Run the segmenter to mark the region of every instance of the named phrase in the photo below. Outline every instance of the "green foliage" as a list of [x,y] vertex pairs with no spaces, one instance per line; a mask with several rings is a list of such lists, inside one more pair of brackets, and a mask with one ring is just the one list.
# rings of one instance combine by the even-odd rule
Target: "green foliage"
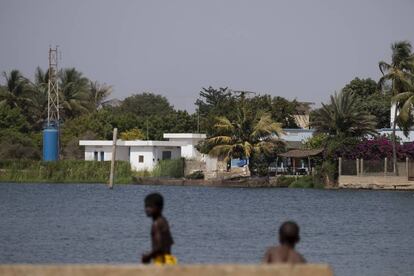
[[28,128],[28,122],[27,122],[25,117],[21,114],[21,112],[20,108],[16,107],[12,108],[7,105],[0,105],[0,129],[11,129],[17,131],[26,131]]
[[[7,182],[45,182],[58,183],[62,182],[85,183],[107,183],[109,178],[110,162],[84,161],[67,160],[55,162],[47,162],[27,160],[26,161],[22,160],[15,161],[11,160],[0,160],[0,181]],[[124,161],[117,161],[115,169],[115,183],[131,183],[132,179],[132,174],[130,164]]]
[[361,137],[372,134],[377,134],[375,117],[364,111],[361,111],[358,106],[357,97],[351,92],[342,91],[338,94],[331,95],[330,104],[322,104],[322,107],[314,112],[314,118],[312,124],[315,128],[317,133],[325,133],[331,136],[350,137]]
[[146,170],[141,170],[143,171],[136,171],[133,173],[134,177],[152,177],[152,173],[150,171]]
[[271,111],[271,115],[273,120],[281,123],[284,128],[296,128],[298,127],[296,123],[293,115],[295,115],[298,113],[297,109],[299,104],[296,100],[292,101],[289,101],[284,98],[277,96],[272,99]]
[[141,140],[145,138],[145,137],[143,133],[140,129],[136,128],[133,128],[133,129],[126,131],[120,133],[120,137],[119,138],[123,140]]
[[291,177],[283,176],[284,175],[277,177],[277,185],[280,187],[288,187],[295,181],[295,177]]
[[125,98],[120,107],[122,112],[136,114],[134,115],[138,116],[146,117],[154,115],[166,115],[173,112],[173,108],[165,97],[160,95],[156,95],[152,93],[144,93],[140,94],[136,94]]
[[306,149],[318,149],[323,148],[325,147],[329,136],[327,134],[323,133],[318,133],[320,134],[315,134],[311,137],[304,141],[303,142]]
[[289,186],[289,188],[313,188],[314,184],[313,185],[313,180],[312,176],[298,176]]
[[342,90],[347,93],[353,93],[357,99],[356,102],[358,109],[365,112],[375,116],[377,120],[377,128],[388,128],[390,125],[390,117],[391,95],[388,91],[380,91],[378,88],[378,84],[373,80],[369,78],[367,79],[363,79],[355,78],[348,84]]
[[218,117],[214,126],[214,134],[204,142],[208,145],[204,148],[208,149],[208,154],[218,157],[222,157],[228,160],[231,158],[249,158],[254,154],[264,154],[268,155],[272,154],[280,143],[280,141],[275,137],[280,137],[282,133],[282,129],[280,124],[273,121],[268,113],[259,117],[246,107],[242,106],[237,110],[239,114],[237,120],[231,121],[225,117]]
[[185,178],[190,179],[204,179],[204,175],[203,171],[195,171],[190,174],[186,176],[185,177]]
[[304,176],[298,176],[289,186],[289,188],[324,188],[324,186],[320,179],[314,176],[308,175]]
[[155,177],[163,177],[180,178],[184,177],[184,159],[180,158],[181,159],[164,160],[160,160],[157,164],[151,174]]
[[259,117],[264,114],[269,114],[273,121],[280,122],[283,127],[293,128],[297,128],[293,114],[294,115],[298,113],[297,109],[300,104],[296,101],[289,101],[281,97],[275,97],[273,98],[269,95],[255,95],[251,97],[246,97],[246,92],[233,92],[226,88],[215,89],[210,87],[208,88],[203,88],[195,104],[197,107],[201,120],[201,130],[210,135],[214,135],[214,125],[212,124],[216,119],[218,117],[225,117],[231,121],[237,120],[239,115],[238,109],[243,105]]
[[12,129],[0,129],[0,160],[9,159],[40,159],[41,153],[40,148],[32,137]]

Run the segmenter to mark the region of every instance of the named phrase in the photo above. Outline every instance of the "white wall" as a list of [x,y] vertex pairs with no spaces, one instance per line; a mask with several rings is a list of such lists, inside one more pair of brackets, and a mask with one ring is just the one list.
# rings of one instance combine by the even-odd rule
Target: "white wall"
[[[130,157],[131,169],[138,171],[148,170],[149,171],[153,170],[158,161],[162,159],[162,151],[171,151],[171,159],[177,159],[181,157],[181,147],[175,147],[153,146],[131,146]],[[142,163],[139,162],[139,158],[140,154],[144,159]]]
[[[409,142],[413,142],[414,140],[414,131],[410,131],[408,134],[408,137],[405,136],[403,132],[403,131],[397,129],[396,132],[396,137],[399,137],[403,143]],[[391,135],[392,133],[392,129],[380,129],[379,132],[380,135]]]
[[308,139],[313,136],[314,130],[312,129],[284,129],[285,134],[281,136],[281,139],[288,141],[300,142],[304,141]]
[[[96,161],[109,161],[112,159],[112,146],[85,146],[85,160],[90,161],[96,160],[95,159],[95,152],[99,153],[98,154],[98,160]],[[118,146],[116,150],[116,160],[128,161],[129,160],[128,153],[128,147],[122,147]],[[104,159],[102,160],[101,159],[101,152],[104,152]]]
[[188,159],[200,160],[201,158],[201,153],[196,150],[195,146],[203,139],[197,138],[169,138],[169,141],[179,142],[184,144],[186,145],[181,146],[181,157]]

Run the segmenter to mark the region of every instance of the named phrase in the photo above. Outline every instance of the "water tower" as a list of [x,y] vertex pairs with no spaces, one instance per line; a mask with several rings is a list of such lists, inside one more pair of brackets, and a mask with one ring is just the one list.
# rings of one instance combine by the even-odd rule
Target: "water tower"
[[48,74],[49,78],[48,83],[48,98],[47,117],[47,121],[45,127],[43,131],[43,161],[57,161],[59,158],[59,122],[60,118],[59,113],[59,93],[58,76],[57,78],[58,70],[58,50],[57,46],[54,49],[49,47],[49,67]]

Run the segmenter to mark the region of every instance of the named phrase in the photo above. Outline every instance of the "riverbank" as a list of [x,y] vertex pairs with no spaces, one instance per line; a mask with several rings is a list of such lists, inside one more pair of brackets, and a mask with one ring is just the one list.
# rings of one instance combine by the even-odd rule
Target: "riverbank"
[[214,187],[223,187],[246,188],[318,188],[323,188],[323,186],[313,182],[312,177],[308,176],[294,176],[288,177],[284,176],[270,177],[243,177],[232,179],[211,179],[207,180],[203,179],[169,178],[141,177],[133,177],[133,183],[139,185],[149,185],[172,186],[191,186]]

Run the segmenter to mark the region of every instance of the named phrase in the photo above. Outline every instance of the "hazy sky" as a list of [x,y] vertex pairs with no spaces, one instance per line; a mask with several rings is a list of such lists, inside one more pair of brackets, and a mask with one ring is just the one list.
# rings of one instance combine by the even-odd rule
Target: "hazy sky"
[[101,1],[67,0],[63,1],[29,0],[0,0],[0,71],[6,71],[16,68],[32,78],[36,66],[47,67],[48,45],[59,45],[62,52],[61,67],[75,67],[93,80],[112,85],[114,89],[113,96],[121,99],[133,93],[148,91],[165,95],[175,107],[193,111],[195,101],[201,88],[209,86],[228,86],[236,90],[248,90],[318,103],[327,99],[332,92],[339,89],[356,76],[379,79],[378,60],[390,60],[390,44],[397,40],[409,40],[414,43],[414,0],[386,1],[382,0],[304,1],[237,1],[233,0],[143,1]]

